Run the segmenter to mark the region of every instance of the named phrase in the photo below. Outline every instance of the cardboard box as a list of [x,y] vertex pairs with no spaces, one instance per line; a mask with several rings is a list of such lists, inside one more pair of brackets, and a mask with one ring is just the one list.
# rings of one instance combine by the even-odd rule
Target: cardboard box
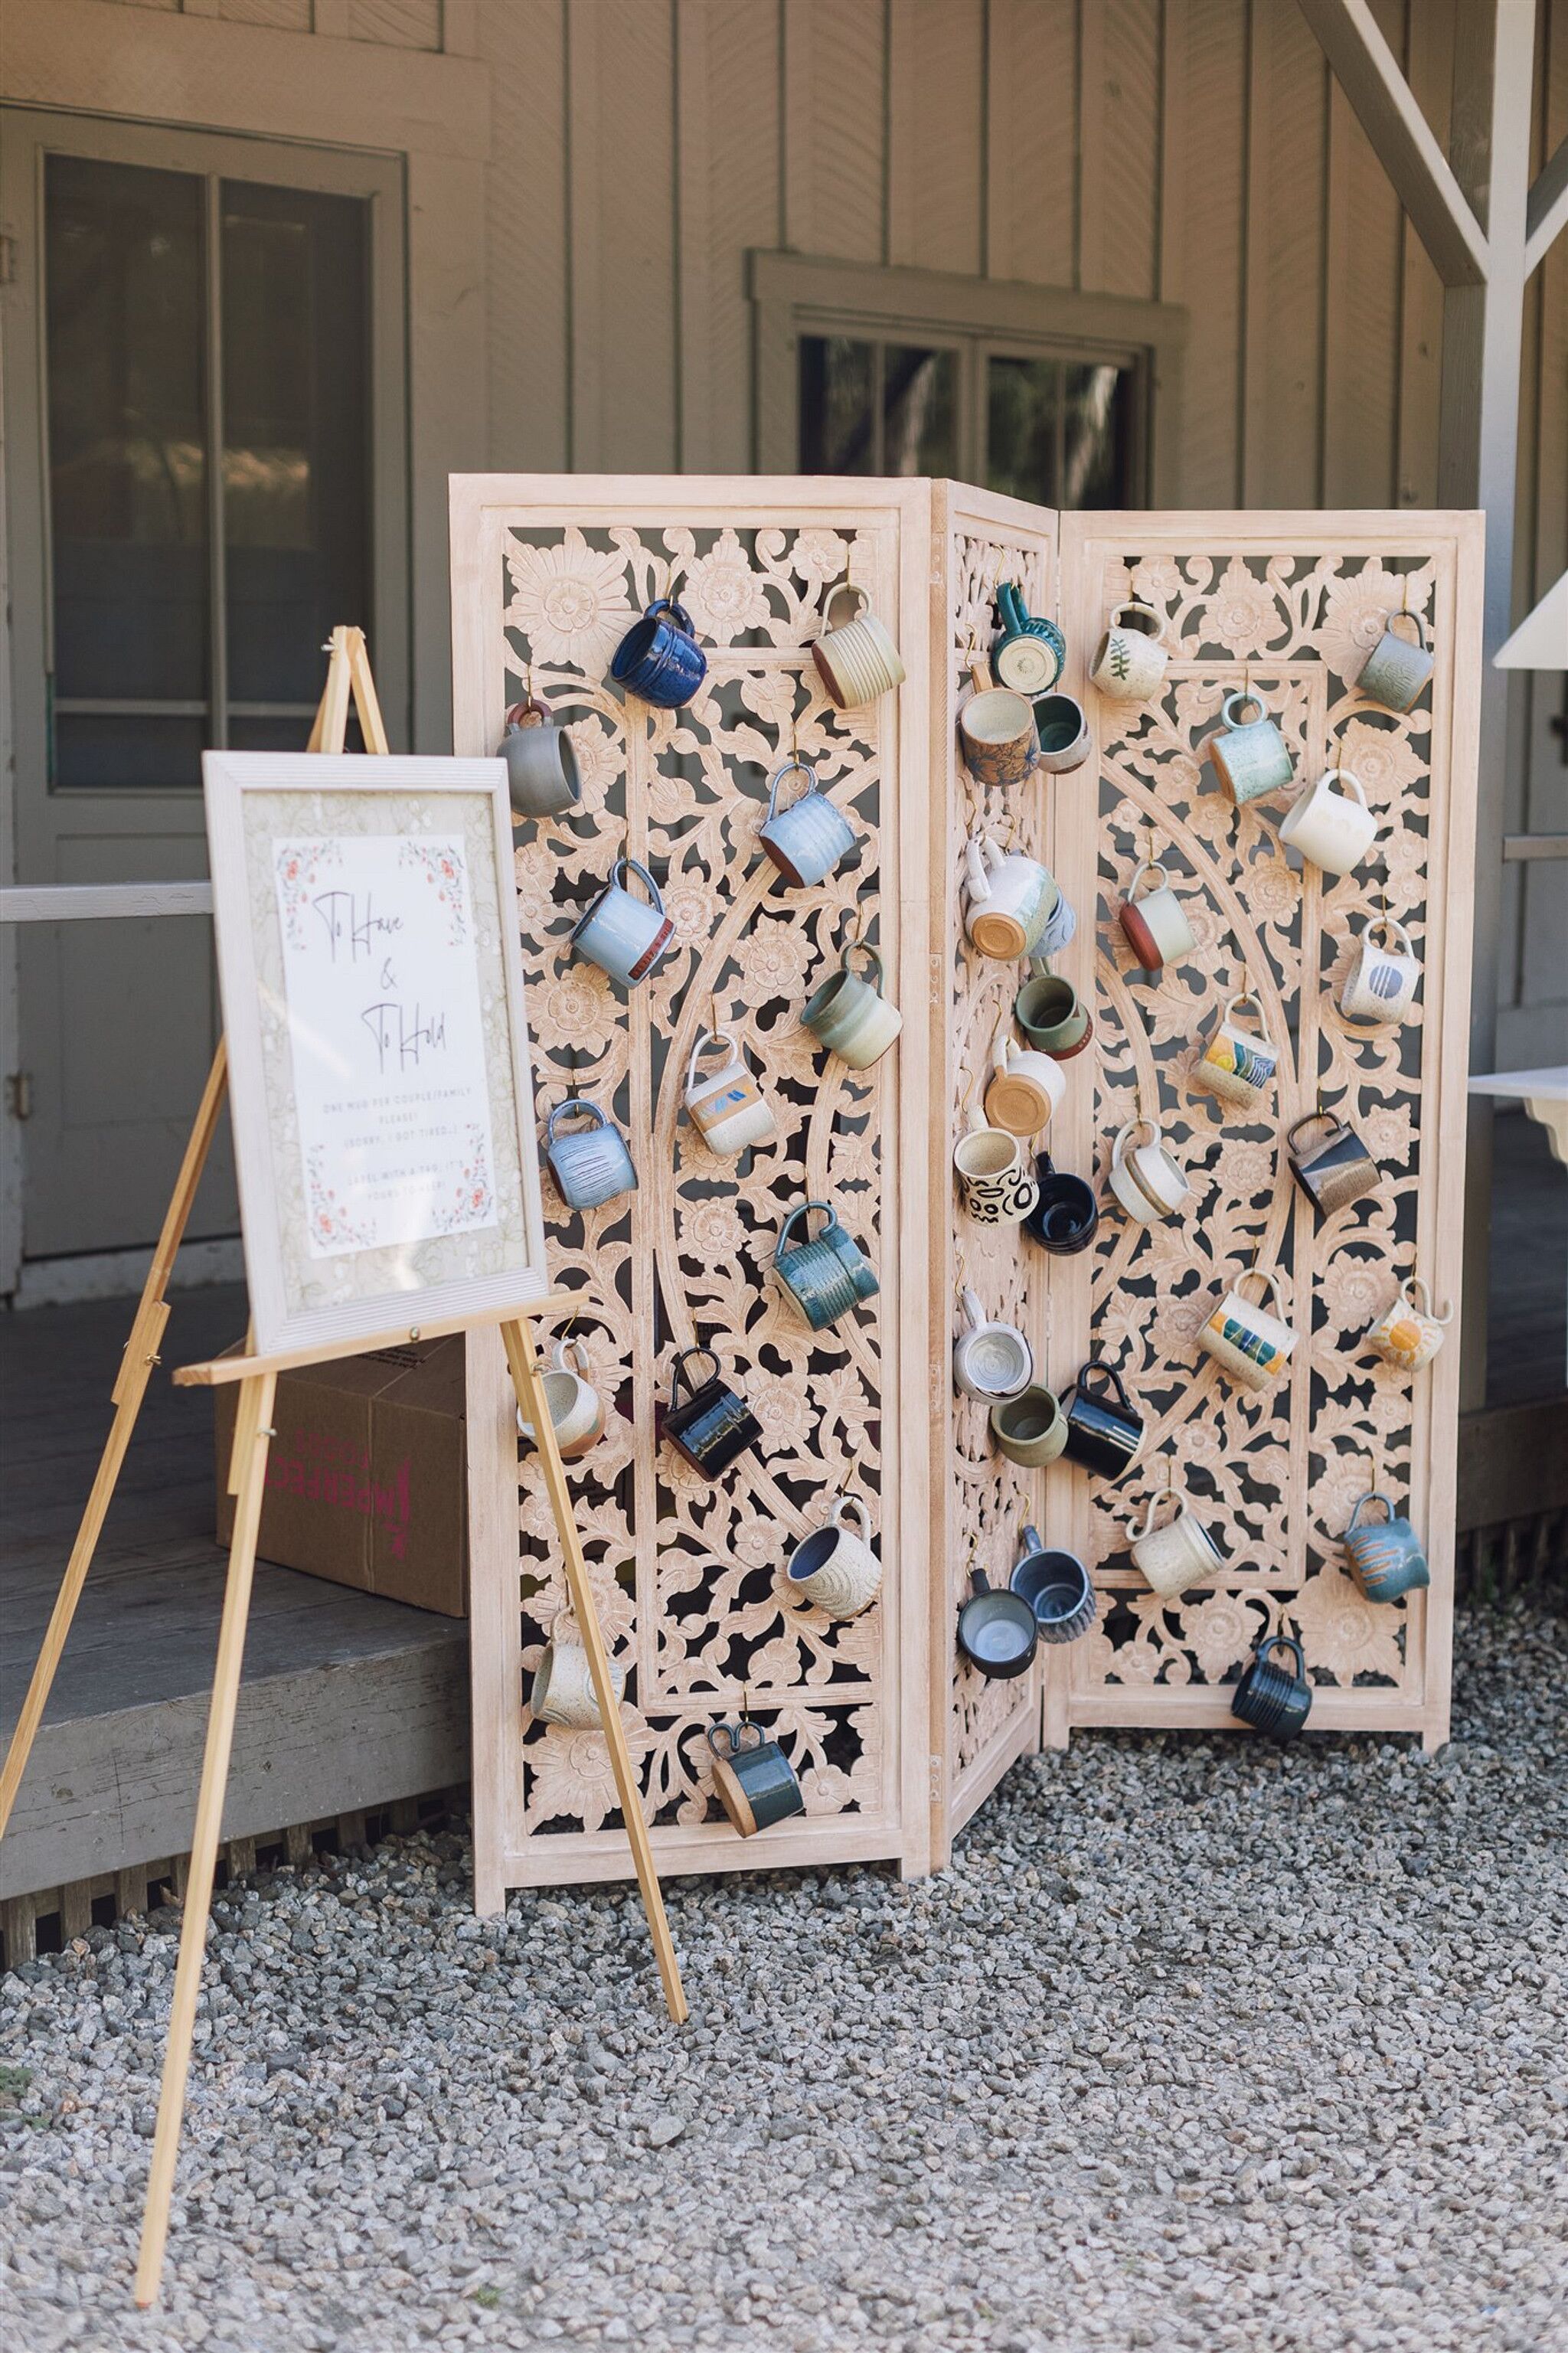
[[[258,1546],[260,1558],[390,1599],[459,1618],[468,1615],[468,1572],[464,1342],[459,1334],[284,1373],[279,1377]],[[226,1546],[233,1534],[234,1499],[226,1491],[238,1384],[216,1388],[217,1537]]]

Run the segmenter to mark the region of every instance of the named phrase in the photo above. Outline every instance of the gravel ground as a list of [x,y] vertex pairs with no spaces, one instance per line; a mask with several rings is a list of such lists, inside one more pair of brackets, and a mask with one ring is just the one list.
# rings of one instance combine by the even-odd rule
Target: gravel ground
[[1310,1740],[1287,1753],[1247,1740],[1103,1734],[1016,1768],[942,1878],[903,1886],[879,1870],[680,1883],[669,1905],[694,2015],[684,2032],[664,2021],[637,1905],[617,1890],[515,1898],[504,1925],[472,1919],[462,1842],[419,1837],[230,1891],[215,1930],[162,2307],[136,2316],[128,2292],[175,1947],[169,1915],[101,1932],[0,1982],[0,2179],[10,2341],[28,2348],[396,2348],[568,2344],[1072,2353],[1087,2349],[1568,2348],[1563,1979],[1567,1951],[1561,1626],[1517,1609],[1461,1624],[1456,1739],[1435,1761],[1395,1741]]

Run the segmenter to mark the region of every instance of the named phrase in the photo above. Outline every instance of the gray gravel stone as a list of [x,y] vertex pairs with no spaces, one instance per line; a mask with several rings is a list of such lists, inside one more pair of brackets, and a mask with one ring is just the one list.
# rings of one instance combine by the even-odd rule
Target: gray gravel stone
[[921,2353],[1568,2353],[1563,1987],[1568,1940],[1561,1628],[1517,1609],[1461,1627],[1454,1744],[1435,1760],[1395,1740],[1310,1739],[1284,1753],[1245,1738],[1091,1734],[1015,1769],[941,1878],[905,1885],[879,1869],[681,1882],[668,1898],[694,2017],[685,2031],[665,2021],[636,1894],[600,1888],[514,1898],[504,1924],[472,1920],[459,1840],[418,1838],[226,1890],[215,1916],[162,2306],[136,2316],[129,2291],[175,1952],[174,1915],[119,1926],[0,1980],[0,2295],[8,2343],[130,2353],[402,2353],[402,2348],[634,2347]]

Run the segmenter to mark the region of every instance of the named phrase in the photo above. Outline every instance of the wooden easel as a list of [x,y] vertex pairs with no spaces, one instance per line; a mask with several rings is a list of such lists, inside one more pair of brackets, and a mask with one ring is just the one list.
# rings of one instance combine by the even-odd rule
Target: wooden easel
[[[237,1504],[185,1896],[169,2031],[134,2290],[137,2306],[150,2306],[159,2290],[229,1764],[278,1377],[282,1370],[343,1353],[335,1348],[254,1356],[247,1354],[183,1367],[174,1375],[177,1386],[240,1385],[227,1483]],[[0,1831],[7,1820],[158,1352],[169,1312],[164,1294],[227,1082],[225,1048],[219,1043],[114,1389],[115,1418],[0,1780]],[[499,1318],[517,1402],[534,1431],[561,1547],[571,1605],[587,1656],[669,2016],[679,2024],[688,2012],[622,1719],[546,1398],[532,1324],[577,1304],[563,1295],[531,1303],[521,1315]],[[351,690],[369,751],[389,752],[361,630],[334,629],[328,678],[308,748],[342,751]],[[401,1330],[360,1344],[366,1350],[406,1338]],[[431,1336],[461,1324],[425,1324]]]

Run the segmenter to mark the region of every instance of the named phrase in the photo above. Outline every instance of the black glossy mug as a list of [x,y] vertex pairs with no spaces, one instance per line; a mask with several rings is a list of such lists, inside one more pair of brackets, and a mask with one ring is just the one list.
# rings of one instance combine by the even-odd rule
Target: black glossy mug
[[[1312,1702],[1312,1687],[1306,1677],[1302,1644],[1295,1638],[1279,1632],[1261,1635],[1232,1695],[1232,1715],[1254,1727],[1283,1740],[1298,1735],[1307,1720]],[[1294,1655],[1294,1673],[1267,1654],[1275,1650],[1287,1650]]]
[[805,1799],[796,1773],[776,1741],[765,1736],[759,1725],[744,1720],[737,1724],[722,1723],[709,1729],[707,1736],[713,1757],[713,1787],[729,1819],[741,1836],[749,1837],[780,1820],[805,1812]]
[[[694,1346],[678,1354],[672,1367],[670,1401],[660,1414],[660,1434],[690,1466],[710,1481],[719,1479],[736,1459],[762,1437],[762,1425],[742,1398],[721,1379],[717,1357],[707,1348]],[[710,1378],[695,1384],[685,1367],[691,1357],[704,1357],[712,1369]]]
[[1036,1205],[1022,1222],[1024,1232],[1046,1250],[1057,1255],[1077,1254],[1089,1245],[1098,1228],[1098,1206],[1092,1187],[1084,1178],[1055,1168],[1047,1152],[1037,1155],[1036,1170],[1038,1196]]
[[1087,1469],[1109,1480],[1120,1477],[1136,1458],[1144,1434],[1144,1421],[1133,1408],[1120,1373],[1111,1366],[1092,1361],[1082,1367],[1075,1384],[1061,1396],[1068,1424],[1065,1455]]

